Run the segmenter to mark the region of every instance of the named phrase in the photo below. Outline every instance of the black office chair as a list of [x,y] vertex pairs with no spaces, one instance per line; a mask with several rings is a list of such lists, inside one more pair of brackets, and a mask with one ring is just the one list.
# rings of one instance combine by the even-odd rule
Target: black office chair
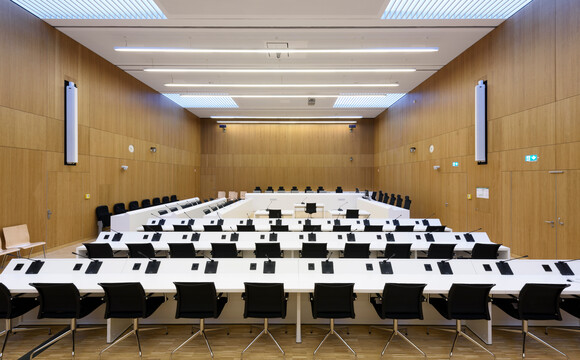
[[251,224],[253,225],[237,225],[236,228],[238,232],[255,232],[256,230],[255,225]]
[[350,243],[346,242],[343,252],[343,258],[370,258],[370,243]]
[[[572,297],[561,298],[560,308],[573,316],[580,319],[580,296],[576,295],[572,295]],[[580,329],[577,327],[551,327],[549,328],[560,330],[574,332],[580,332]],[[545,332],[547,336],[548,333],[548,328],[546,326]]]
[[354,218],[358,219],[359,217],[359,210],[357,209],[347,209],[346,212],[346,216],[345,216],[347,219]]
[[383,201],[381,201],[385,204],[388,204],[389,202],[389,194],[387,193],[385,193],[383,199]]
[[291,191],[291,193],[294,193],[299,192],[298,188],[296,186],[292,186]]
[[140,283],[130,282],[128,283],[98,283],[104,289],[106,306],[104,319],[121,318],[132,319],[132,329],[124,335],[120,337],[101,351],[99,357],[106,351],[131,335],[135,334],[138,346],[139,356],[141,359],[142,355],[139,333],[143,331],[159,329],[157,328],[139,328],[139,318],[147,318],[153,314],[166,300],[164,296],[156,296],[146,295],[142,285]]
[[34,349],[30,356],[30,360],[37,353],[57,342],[71,333],[72,339],[72,356],[75,357],[75,335],[76,331],[97,329],[103,327],[79,328],[76,321],[90,314],[104,303],[102,297],[90,297],[86,295],[81,297],[77,288],[73,283],[32,283],[31,285],[36,289],[39,295],[39,301],[40,305],[38,315],[38,319],[70,319],[70,328],[53,339]]
[[161,203],[161,201],[159,197],[156,197],[152,199],[152,205],[154,206],[156,205],[160,205]]
[[180,345],[172,351],[170,358],[172,358],[173,354],[200,334],[203,338],[212,358],[214,355],[206,335],[207,331],[226,330],[229,336],[229,329],[223,328],[205,329],[205,318],[219,318],[228,300],[228,298],[216,293],[216,289],[213,282],[174,282],[177,291],[174,298],[177,302],[175,319],[186,318],[200,318],[199,330],[192,335]]
[[312,217],[312,214],[316,213],[317,211],[316,203],[306,203],[305,212],[305,213],[309,214],[309,217]]
[[269,218],[282,218],[282,210],[280,209],[270,209],[269,208],[268,213]]
[[86,249],[87,253],[87,257],[92,259],[105,258],[114,258],[114,253],[110,244],[108,243],[98,243],[92,242],[94,243],[83,243]]
[[378,202],[382,202],[383,201],[383,197],[384,195],[382,191],[383,190],[380,190],[378,196],[377,200]]
[[323,339],[314,351],[315,355],[329,335],[333,334],[339,338],[356,357],[356,353],[336,331],[334,324],[334,319],[347,318],[355,318],[354,303],[356,296],[353,292],[354,283],[315,283],[314,292],[310,297],[313,319],[322,318],[330,319],[330,330]]
[[126,213],[127,209],[126,211],[125,204],[123,203],[115,203],[113,207],[113,211],[115,215]]
[[475,243],[472,249],[471,256],[472,259],[498,259],[498,251],[502,244],[489,244]]
[[265,193],[273,193],[274,191],[274,189],[270,186],[269,185],[265,191]]
[[168,243],[169,249],[169,254],[170,258],[197,258],[197,253],[193,244],[194,243],[188,242],[190,243]]
[[271,226],[270,224],[270,231],[273,232],[288,232],[289,230],[289,225],[276,225],[272,224]]
[[327,243],[318,243],[302,242],[302,248],[300,252],[300,257],[305,258],[325,258],[328,256]]
[[410,232],[414,231],[414,225],[396,225],[394,231],[397,232]]
[[410,210],[411,202],[410,198],[407,195],[404,200],[403,208],[409,210]]
[[138,201],[130,201],[128,205],[128,211],[132,211],[137,210],[139,209],[139,205]]
[[320,185],[317,189],[317,193],[324,192],[324,188],[321,186]]
[[205,233],[206,232],[219,232],[223,231],[222,225],[215,224],[213,225],[205,225],[205,224],[203,225]]
[[191,225],[187,224],[173,224],[173,228],[175,232],[192,232],[194,231]]
[[343,193],[343,190],[341,186],[337,186],[336,190],[334,191],[337,193]]
[[[455,332],[455,337],[449,355],[450,359],[452,357],[454,348],[459,336],[464,337],[491,355],[495,358],[495,355],[463,331],[461,323],[462,320],[490,320],[489,305],[490,300],[489,293],[494,284],[452,284],[447,297],[443,296],[438,298],[431,297],[428,302],[444,317],[449,320],[456,320],[455,330],[441,329],[442,330]],[[429,328],[426,333],[429,334]]]
[[412,243],[387,243],[384,252],[384,258],[411,258],[411,249]]
[[374,200],[376,200],[377,194],[376,190],[375,192],[374,190],[371,195],[371,199]]
[[305,191],[306,192],[312,192],[312,190],[311,186],[306,186]]
[[281,192],[285,192],[285,190],[283,186],[279,186],[278,190],[276,191]]
[[[560,305],[560,294],[569,284],[548,284],[526,283],[521,290],[518,297],[502,298],[494,298],[493,303],[511,317],[522,321],[522,327],[521,331],[515,331],[523,334],[522,358],[525,358],[525,348],[527,336],[556,351],[567,358],[567,355],[528,331],[528,320],[561,320]],[[501,331],[506,329],[497,329]]]
[[177,195],[171,195],[170,198],[170,202],[174,202],[178,201]]
[[146,208],[151,206],[151,202],[150,199],[143,199],[141,202],[141,208]]
[[165,223],[165,220],[161,220],[159,224],[143,225],[143,231],[146,232],[163,232],[164,230],[162,224],[161,226],[161,222]]
[[151,243],[127,243],[126,245],[128,248],[128,254],[129,258],[154,258],[156,254],[156,251]]
[[268,334],[277,346],[284,356],[285,353],[271,333],[269,329],[269,318],[285,318],[287,309],[288,294],[284,292],[284,287],[282,283],[244,283],[246,291],[242,294],[242,298],[245,302],[244,311],[244,318],[264,318],[264,328],[250,343],[242,352],[242,357],[246,350],[260,338],[263,334]]
[[19,317],[27,313],[39,305],[39,301],[35,298],[31,297],[21,297],[21,294],[12,295],[9,290],[4,284],[0,283],[0,318],[5,319],[5,328],[0,334],[5,336],[3,343],[2,349],[0,352],[0,360],[4,354],[4,353],[7,342],[9,336],[17,332],[33,330],[37,330],[40,328],[27,328],[13,327],[12,319]]
[[278,242],[258,243],[258,241],[255,245],[255,249],[254,253],[257,258],[279,258],[283,257],[283,253],[280,248],[280,243]]
[[255,193],[261,193],[262,191],[260,187],[258,186],[257,185],[253,191]]
[[308,224],[304,224],[303,227],[303,232],[321,232],[322,230],[322,225],[316,225]]
[[389,319],[393,319],[393,327],[392,332],[380,355],[383,356],[388,346],[394,337],[398,335],[420,352],[426,358],[426,354],[403,334],[398,330],[398,321],[401,319],[416,319],[423,320],[422,304],[425,300],[422,294],[426,284],[413,284],[385,283],[382,295],[377,294],[376,297],[370,297],[370,301],[379,317],[384,320]]
[[402,199],[401,195],[397,195],[396,202],[396,206],[398,207],[402,207],[403,197]]
[[351,225],[333,225],[333,232],[351,232]]
[[211,243],[212,248],[211,253],[212,258],[237,258],[238,254],[237,247],[235,243]]
[[110,218],[112,215],[109,211],[109,209],[107,205],[103,205],[102,206],[98,206],[95,210],[98,224],[99,232],[102,231],[103,228],[110,227]]
[[383,225],[365,225],[364,228],[364,232],[382,232],[383,228]]
[[396,198],[394,192],[393,194],[392,192],[391,197],[389,201],[389,205],[395,205],[396,201]]
[[454,257],[454,249],[457,244],[437,244],[433,243],[429,246],[427,254],[427,258],[434,259],[450,259]]
[[161,201],[162,201],[163,204],[171,202],[170,201],[170,200],[169,196],[163,196]]

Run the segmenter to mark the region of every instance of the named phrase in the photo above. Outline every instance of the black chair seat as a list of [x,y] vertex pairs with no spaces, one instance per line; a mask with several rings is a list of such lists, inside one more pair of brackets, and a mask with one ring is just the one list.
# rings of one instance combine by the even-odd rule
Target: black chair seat
[[191,242],[189,243],[168,243],[169,249],[169,254],[171,258],[196,258],[196,251],[194,246]]
[[27,297],[13,297],[8,289],[4,284],[0,283],[0,318],[5,319],[12,319],[20,316],[28,312],[39,305],[39,301],[35,298]]
[[382,319],[423,319],[422,304],[424,299],[422,295],[425,284],[388,283],[386,283],[383,292],[380,303],[378,297],[371,297],[370,301],[374,308],[378,316]]
[[475,243],[472,250],[471,259],[498,259],[498,251],[502,244],[489,244]]
[[175,318],[193,318],[197,319],[212,318],[218,318],[228,301],[228,297],[218,297],[216,292],[214,283],[208,282],[190,282],[174,282],[177,292],[174,298],[177,300],[176,313]]
[[105,319],[114,318],[146,318],[152,315],[165,301],[165,296],[159,296],[147,297],[141,283],[100,283],[99,285],[104,288],[106,305],[105,315]]
[[106,243],[83,243],[87,251],[87,256],[92,259],[105,258],[114,258],[114,253],[110,244]]
[[412,243],[390,243],[392,244],[387,243],[384,253],[384,258],[411,258],[411,249]]

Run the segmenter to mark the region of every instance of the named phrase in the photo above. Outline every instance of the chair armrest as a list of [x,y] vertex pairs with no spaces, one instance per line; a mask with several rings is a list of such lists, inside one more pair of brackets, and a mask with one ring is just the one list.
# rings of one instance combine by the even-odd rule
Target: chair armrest
[[314,300],[313,295],[313,293],[309,293],[309,297],[310,301],[313,301]]
[[448,297],[443,294],[440,294],[438,295],[446,301],[448,301]]
[[286,292],[284,295],[284,299],[287,300],[288,300],[289,296],[289,293]]
[[11,296],[11,299],[13,299],[21,297],[21,296],[25,294],[23,293],[18,293],[20,294],[15,294]]
[[355,300],[356,301],[358,297],[356,293],[353,293],[353,300]]
[[81,299],[85,299],[85,298],[90,296],[91,295],[93,294],[91,293],[87,293],[83,295],[79,298]]
[[221,298],[222,296],[223,298],[223,292],[219,292],[221,293],[217,294],[217,299]]
[[241,298],[244,300],[246,300],[246,294],[244,291],[241,295]]

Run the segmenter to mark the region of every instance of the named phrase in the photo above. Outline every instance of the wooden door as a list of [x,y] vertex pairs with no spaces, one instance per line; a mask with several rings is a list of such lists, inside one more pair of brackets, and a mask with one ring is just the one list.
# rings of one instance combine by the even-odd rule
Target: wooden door
[[[83,233],[83,225],[92,225],[90,224],[83,224],[83,212],[88,209],[80,199],[83,199],[85,193],[89,193],[84,188],[89,185],[87,180],[83,185],[83,174],[79,172],[48,172],[47,183],[48,189],[47,194],[47,206],[51,213],[50,217],[47,221],[47,243],[51,247],[55,247],[70,243],[84,238]],[[96,218],[94,228],[96,229]]]
[[511,250],[513,255],[527,255],[531,258],[554,258],[556,254],[555,225],[548,222],[555,221],[555,175],[545,171],[514,171],[511,175],[511,206],[509,210],[511,214]]
[[562,259],[573,259],[580,258],[580,240],[578,237],[580,233],[580,170],[567,170],[562,174],[553,175],[556,181],[557,203],[557,215],[555,223],[557,243],[557,258]]
[[442,180],[444,185],[442,192],[441,222],[455,231],[467,231],[467,175],[464,173],[448,173],[443,175]]

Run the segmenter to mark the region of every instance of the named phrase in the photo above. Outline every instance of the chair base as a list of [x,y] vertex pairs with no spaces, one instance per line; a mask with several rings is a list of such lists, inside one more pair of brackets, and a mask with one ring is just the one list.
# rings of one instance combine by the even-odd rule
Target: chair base
[[[455,335],[449,355],[450,359],[453,355],[453,351],[459,337],[461,336],[465,338],[482,349],[489,354],[495,359],[495,355],[474,339],[463,331],[461,324],[461,320],[456,320],[456,326],[454,330],[450,329],[440,328],[432,328],[436,330],[448,332],[455,332]],[[429,328],[427,328],[426,334],[429,335]]]
[[166,334],[167,336],[168,332],[167,327],[162,327],[142,328],[144,329],[139,328],[139,324],[138,319],[133,319],[132,329],[128,332],[119,338],[102,350],[100,351],[99,356],[99,360],[103,353],[115,345],[119,343],[131,335],[135,334],[137,340],[139,355],[140,358],[142,358],[142,353],[139,335],[139,332],[154,330],[165,328]]
[[[528,323],[527,319],[522,321],[522,326],[521,330],[510,329],[506,328],[497,328],[497,330],[509,332],[520,333],[523,335],[522,354],[522,358],[525,358],[525,354],[526,338],[528,336],[543,345],[557,352],[568,359],[569,357],[564,353],[548,343],[540,338],[529,331],[528,327]],[[545,329],[546,333],[547,333],[547,328]]]
[[331,334],[336,336],[355,356],[356,358],[357,354],[340,335],[336,332],[334,324],[334,319],[330,319],[330,329],[323,339],[314,351],[313,355],[315,355],[322,345],[327,339]]
[[192,332],[193,335],[191,336],[175,349],[170,353],[170,359],[172,359],[174,353],[176,352],[185,345],[195,338],[200,335],[202,336],[209,351],[211,357],[213,358],[214,354],[212,350],[208,340],[206,336],[206,332],[222,330],[227,330],[227,335],[229,335],[229,328],[225,328],[205,329],[205,319],[200,319],[200,323],[199,330],[194,333]]
[[36,353],[40,352],[40,351],[49,347],[55,343],[59,341],[65,337],[70,334],[72,338],[72,350],[71,352],[73,360],[75,357],[75,336],[76,332],[81,331],[100,329],[104,328],[104,326],[79,328],[77,325],[77,319],[71,319],[70,325],[66,331],[48,342],[39,347],[35,349],[31,352],[30,359],[34,357]]
[[[398,326],[398,319],[393,319],[393,329],[374,326],[371,327],[384,331],[391,331],[391,334],[388,340],[381,353],[381,356],[384,356],[387,348],[395,336],[399,336],[412,346],[418,351],[426,358],[427,356],[422,350],[406,337],[407,333],[406,330],[402,332]],[[370,327],[369,329],[369,335],[370,333]]]
[[283,355],[285,355],[285,353],[279,344],[273,336],[270,331],[268,325],[268,320],[266,317],[264,320],[264,326],[263,330],[259,333],[241,353],[241,354],[243,358],[243,355],[260,337],[265,334],[269,335]]
[[50,327],[40,327],[28,328],[18,327],[12,328],[12,319],[5,319],[5,330],[0,332],[0,336],[5,336],[2,347],[0,353],[0,360],[2,359],[7,342],[9,336],[15,334],[19,332],[31,331],[35,330],[48,329],[48,335],[52,334]]

